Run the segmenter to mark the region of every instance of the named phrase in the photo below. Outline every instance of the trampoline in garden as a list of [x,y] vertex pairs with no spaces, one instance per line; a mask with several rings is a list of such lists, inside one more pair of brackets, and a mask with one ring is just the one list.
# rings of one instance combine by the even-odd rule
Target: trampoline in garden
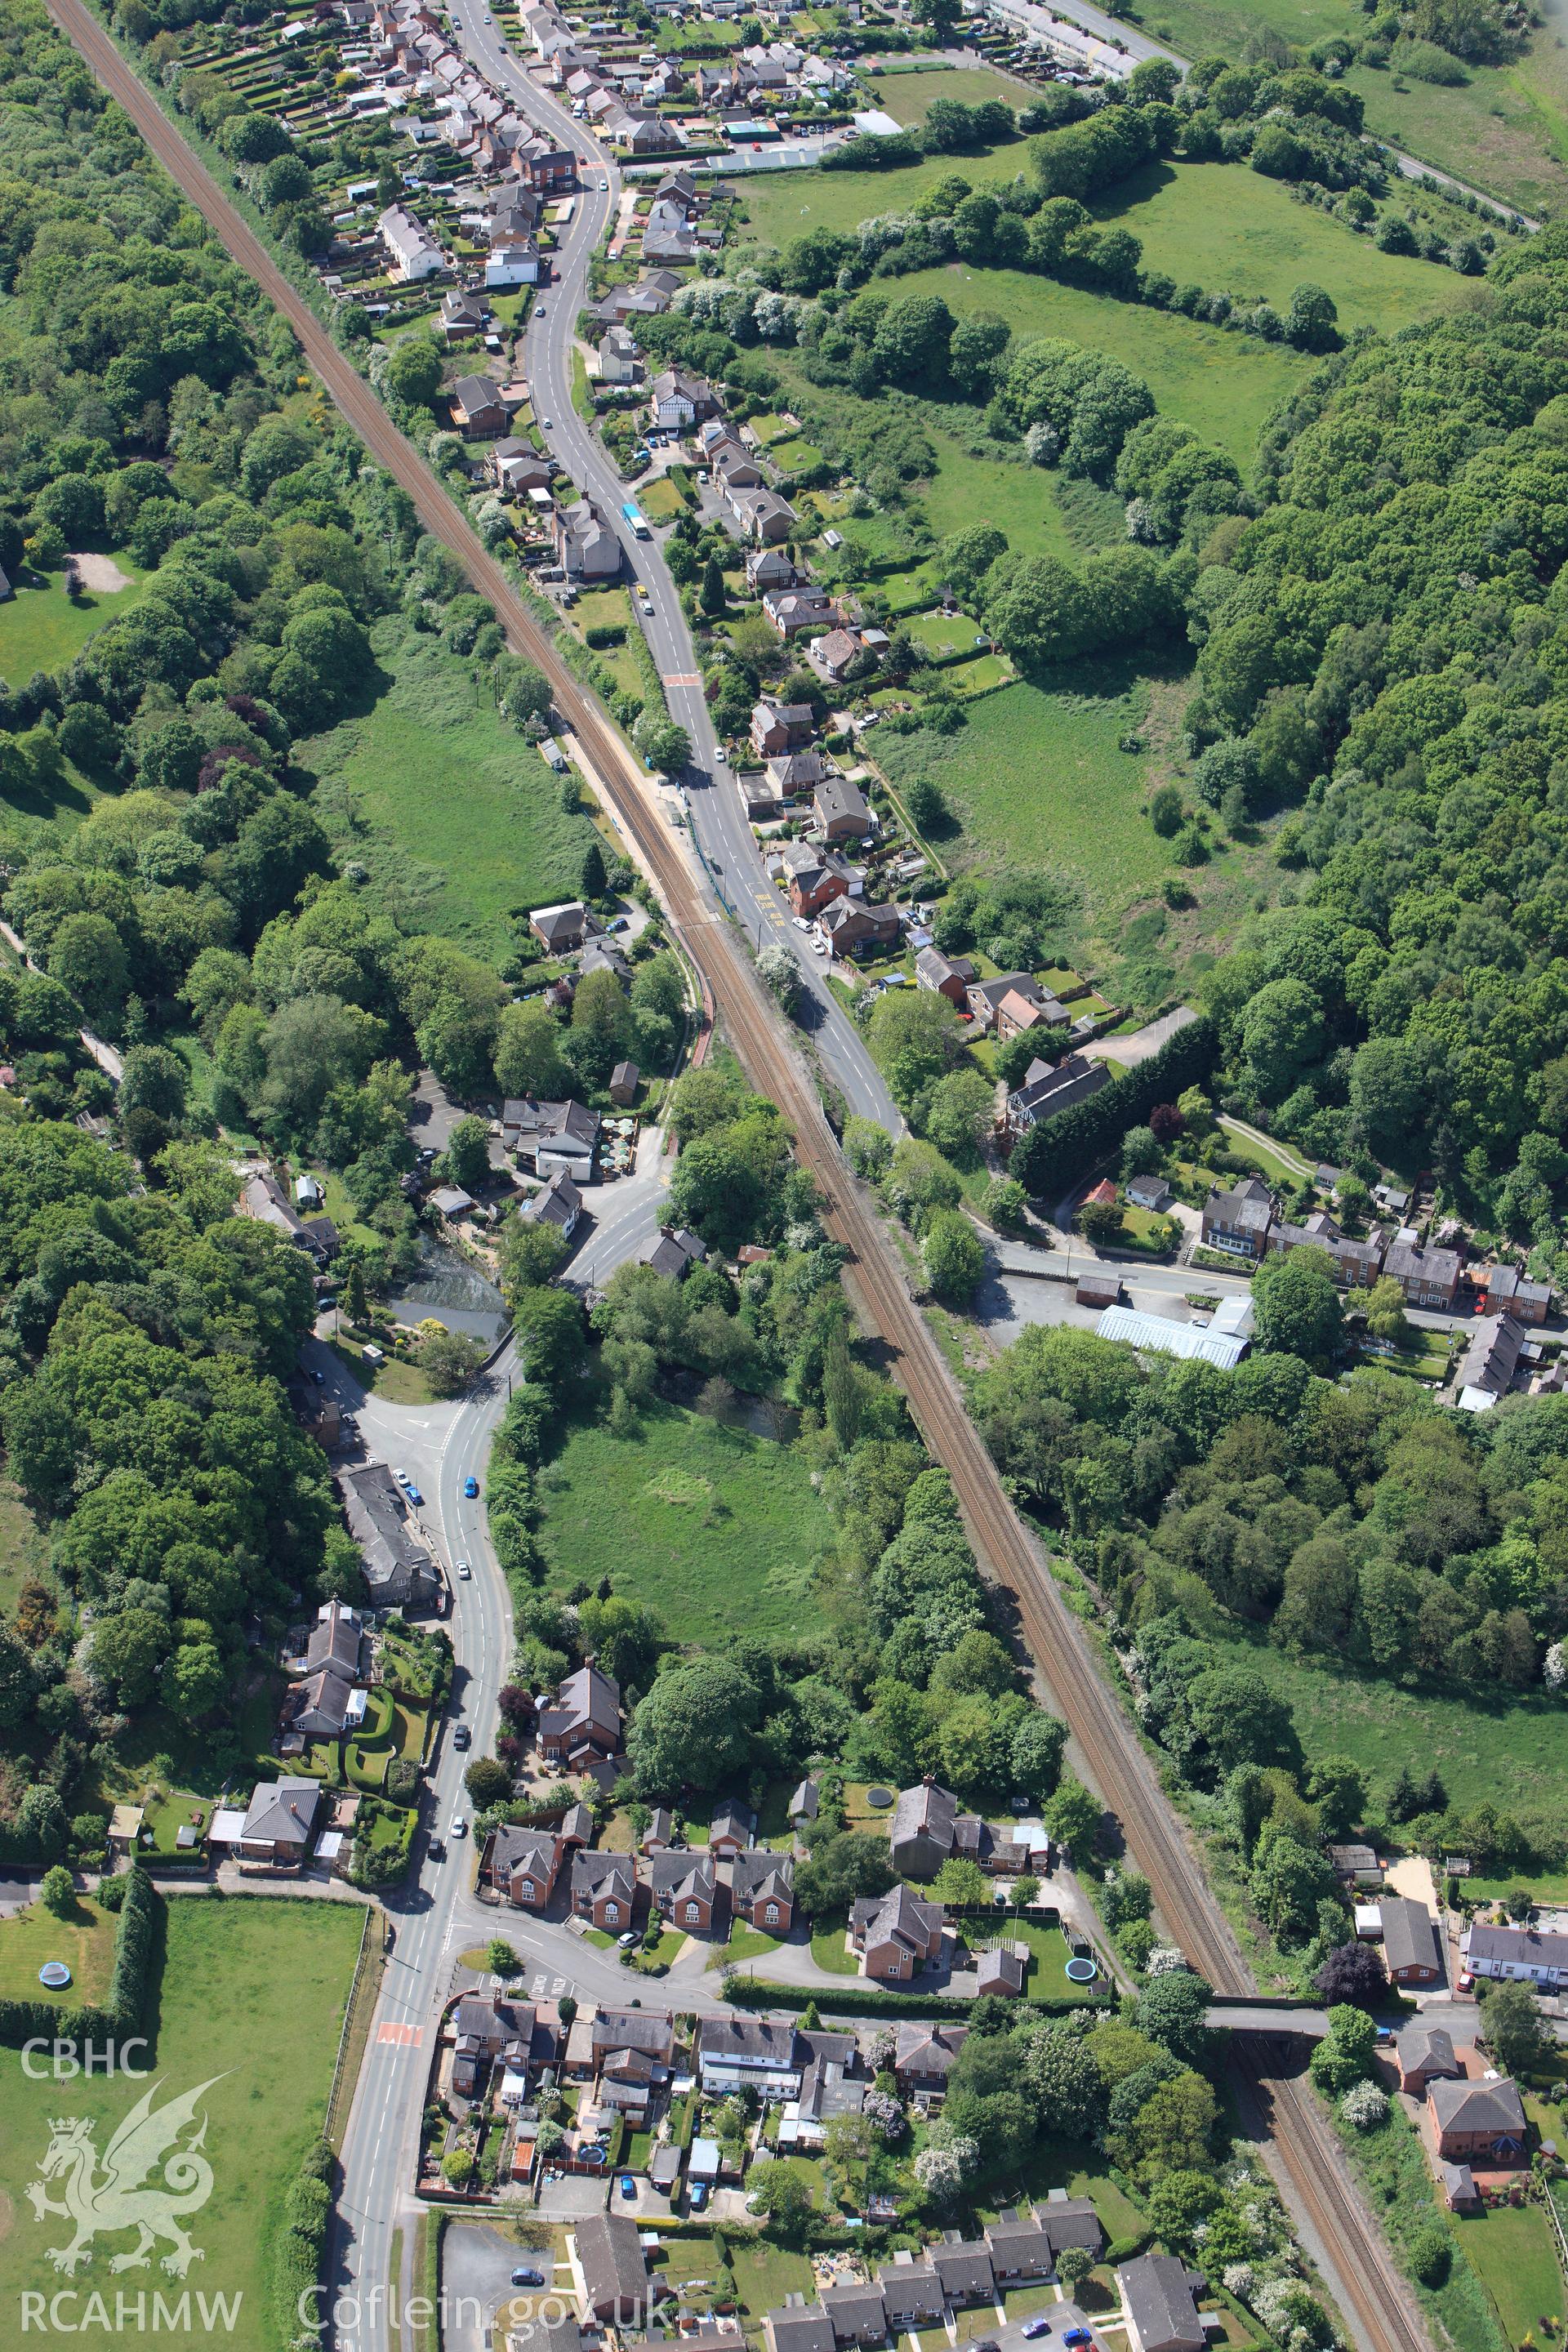
[[1068,1980],[1076,1984],[1087,1984],[1094,1980],[1098,1973],[1098,1967],[1094,1959],[1081,1955],[1069,1958],[1066,1964],[1065,1973]]
[[58,1960],[54,1960],[45,1964],[38,1971],[40,1984],[50,1990],[64,1990],[72,1983],[72,1972],[68,1965]]
[[882,1786],[872,1786],[866,1790],[866,1802],[868,1806],[876,1810],[885,1810],[895,1803],[895,1792]]

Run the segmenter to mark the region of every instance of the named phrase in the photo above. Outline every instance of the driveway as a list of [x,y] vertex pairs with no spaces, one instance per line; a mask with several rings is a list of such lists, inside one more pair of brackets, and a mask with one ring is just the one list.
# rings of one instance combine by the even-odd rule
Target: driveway
[[537,2210],[541,2216],[556,2221],[584,2220],[605,2211],[608,2194],[608,2179],[582,2174],[567,2174],[543,2185],[537,2194]]
[[1087,1058],[1115,1062],[1131,1068],[1152,1057],[1178,1032],[1198,1017],[1191,1008],[1183,1005],[1130,1035],[1105,1037],[1083,1048]]

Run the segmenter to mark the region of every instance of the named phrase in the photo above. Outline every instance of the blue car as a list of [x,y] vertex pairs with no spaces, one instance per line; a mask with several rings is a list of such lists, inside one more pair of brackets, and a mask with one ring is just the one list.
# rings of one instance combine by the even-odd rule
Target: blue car
[[477,1498],[479,1492],[478,1478],[471,1475],[465,1479],[463,1491],[466,1498],[470,1499]]
[[416,1507],[422,1507],[424,1500],[421,1491],[415,1486],[411,1484],[405,1490],[409,1501]]
[[694,2212],[701,2211],[705,2207],[708,2200],[709,2186],[708,2182],[698,2182],[691,2187],[689,2197],[689,2208]]
[[620,2197],[626,2201],[636,2201],[637,2189],[634,2177],[628,2173],[623,2173],[619,2178],[618,2185]]

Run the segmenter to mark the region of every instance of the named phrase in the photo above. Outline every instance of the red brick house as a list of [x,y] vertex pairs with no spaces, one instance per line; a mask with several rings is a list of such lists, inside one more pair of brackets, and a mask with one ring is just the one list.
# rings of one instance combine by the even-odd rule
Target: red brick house
[[787,1935],[794,1917],[794,1862],[789,1856],[752,1848],[734,1854],[731,1876],[731,1906],[734,1916],[748,1922],[752,1927],[778,1937]]
[[572,1907],[578,1916],[587,1919],[601,1932],[616,1934],[627,1931],[633,1924],[637,1890],[634,1862],[628,1854],[580,1852],[574,1857],[571,1878]]

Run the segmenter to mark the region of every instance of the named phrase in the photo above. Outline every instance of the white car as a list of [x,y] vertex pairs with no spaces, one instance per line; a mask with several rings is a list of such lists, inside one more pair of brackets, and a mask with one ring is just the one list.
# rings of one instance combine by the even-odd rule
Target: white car
[[811,942],[813,952],[820,956],[826,956],[828,952],[827,942],[820,938],[814,938]]
[[411,1486],[412,1482],[408,1473],[404,1468],[397,1468],[395,1472],[395,1477],[397,1484],[406,1490]]
[[641,1940],[637,1931],[629,1931],[621,1935],[617,1939],[617,1947],[622,1949],[630,1949]]
[[461,1580],[470,1580],[472,1572],[470,1566],[467,1561],[460,1561],[458,1565],[458,1575]]
[[727,765],[727,754],[721,747],[716,747],[714,753],[715,765]]
[[608,192],[609,184],[607,180],[602,179],[598,184],[599,192]]
[[812,929],[810,919],[797,916],[791,919],[795,928],[804,934],[809,934]]
[[467,1819],[459,1813],[453,1816],[449,1827],[449,1835],[455,1839],[460,1839],[467,1834]]
[[543,318],[546,314],[546,305],[541,301],[536,303],[533,315],[538,318]]
[[542,429],[547,432],[552,429],[552,419],[545,417],[541,420]]

